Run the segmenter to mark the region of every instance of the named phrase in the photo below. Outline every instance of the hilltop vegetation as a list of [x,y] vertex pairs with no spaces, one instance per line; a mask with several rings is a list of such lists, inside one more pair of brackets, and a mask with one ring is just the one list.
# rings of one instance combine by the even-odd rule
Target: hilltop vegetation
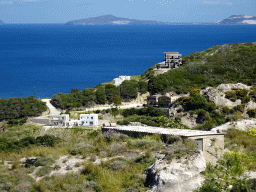
[[129,101],[133,99],[137,98],[138,94],[142,94],[147,92],[147,82],[140,80],[139,81],[133,80],[129,80],[131,81],[125,80],[120,86],[116,86],[110,83],[106,83],[100,84],[93,88],[87,88],[81,91],[77,89],[71,89],[71,93],[67,94],[59,93],[52,96],[51,102],[55,107],[63,109],[67,109],[69,110],[74,108],[83,107],[88,107],[92,106],[96,104],[109,104],[120,105],[121,101]]
[[25,98],[14,98],[4,99],[0,99],[0,121],[4,120],[21,119],[32,116],[36,116],[47,110],[47,107],[45,103],[40,100],[39,100],[32,96]]
[[137,98],[138,94],[147,92],[148,90],[151,94],[158,93],[163,93],[173,91],[179,94],[182,93],[187,93],[194,88],[202,88],[208,86],[216,87],[218,85],[222,83],[243,83],[247,85],[254,85],[256,82],[256,42],[250,43],[229,44],[221,46],[217,45],[211,48],[201,52],[196,52],[182,58],[184,65],[177,69],[170,70],[166,73],[154,76],[152,71],[155,66],[152,67],[145,71],[145,74],[141,76],[139,80],[124,81],[120,86],[115,86],[111,84],[100,84],[93,88],[88,88],[82,91],[74,90],[69,94],[64,94],[60,93],[53,96],[51,102],[55,107],[65,109],[71,109],[79,107],[88,107],[97,104],[120,104],[120,100],[127,101]]
[[152,68],[146,71],[145,76],[149,79],[148,84],[148,89],[150,93],[164,93],[170,91],[174,91],[178,93],[187,92],[196,87],[199,88],[210,86],[214,87],[222,83],[243,83],[247,85],[254,85],[256,82],[256,42],[252,43],[228,44],[227,45],[219,46],[217,45],[207,50],[200,52],[195,52],[187,56],[183,57],[183,66],[178,69],[171,70],[166,73],[158,75],[157,77],[153,76]]

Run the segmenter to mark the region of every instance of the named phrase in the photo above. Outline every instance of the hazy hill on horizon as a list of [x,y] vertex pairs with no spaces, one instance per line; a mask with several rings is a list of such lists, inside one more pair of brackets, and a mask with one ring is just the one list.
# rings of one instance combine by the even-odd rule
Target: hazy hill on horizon
[[4,25],[5,24],[1,19],[0,21],[0,25]]
[[104,16],[95,17],[91,17],[84,19],[74,20],[67,23],[69,25],[167,25],[171,24],[169,22],[165,22],[149,20],[144,20],[130,19],[126,18],[116,17],[112,15],[102,15]]
[[229,25],[241,25],[252,24],[256,24],[256,16],[239,15],[231,15],[231,16],[225,19],[221,19],[220,21],[216,22],[216,24]]
[[166,22],[150,20],[143,20],[133,19],[118,17],[111,15],[102,15],[104,16],[92,17],[91,17],[84,19],[73,20],[68,22],[67,25],[175,25],[179,24],[184,25],[184,24],[189,25],[209,25],[209,24],[213,25],[217,24],[226,25],[245,25],[249,24],[252,25],[256,24],[256,16],[238,15],[232,15],[226,19],[222,19],[217,22]]

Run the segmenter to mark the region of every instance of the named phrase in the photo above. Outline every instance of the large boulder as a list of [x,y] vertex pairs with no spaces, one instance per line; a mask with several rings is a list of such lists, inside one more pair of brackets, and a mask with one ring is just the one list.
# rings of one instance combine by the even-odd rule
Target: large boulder
[[223,132],[231,128],[237,129],[241,131],[247,131],[248,128],[256,129],[256,119],[249,119],[245,120],[242,120],[234,122],[228,122],[224,124],[219,126],[212,129],[210,130],[217,133],[219,132]]
[[222,90],[220,91],[225,92],[235,90],[239,90],[243,89],[250,90],[251,86],[247,86],[247,85],[240,83],[236,83],[238,84],[219,84],[221,85],[217,86],[217,89]]
[[200,187],[204,180],[205,179],[201,176],[201,172],[205,171],[206,166],[206,162],[203,156],[202,152],[198,151],[192,155],[189,159],[184,158],[178,159],[174,159],[171,163],[167,160],[157,160],[152,166],[148,168],[147,173],[147,182],[151,187],[151,192],[182,192],[186,191],[187,192],[191,192],[197,188]]
[[[211,101],[215,103],[215,105],[220,106],[220,105],[224,106],[228,106],[230,108],[235,107],[233,106],[241,105],[241,100],[239,99],[234,102],[226,98],[225,97],[225,93],[217,89],[211,87],[207,87],[207,88],[201,90],[201,94],[210,101]],[[230,85],[228,84],[220,84],[222,85]],[[237,84],[233,84],[231,85],[235,85]],[[224,86],[222,87],[226,88]],[[225,89],[228,90],[230,89]]]

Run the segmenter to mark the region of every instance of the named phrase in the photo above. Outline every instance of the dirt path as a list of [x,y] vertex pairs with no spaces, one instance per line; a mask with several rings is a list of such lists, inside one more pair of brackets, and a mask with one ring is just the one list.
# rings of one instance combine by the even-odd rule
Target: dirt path
[[50,111],[50,115],[60,115],[61,111],[57,109],[50,103],[50,99],[42,99],[43,102],[46,102],[46,104]]

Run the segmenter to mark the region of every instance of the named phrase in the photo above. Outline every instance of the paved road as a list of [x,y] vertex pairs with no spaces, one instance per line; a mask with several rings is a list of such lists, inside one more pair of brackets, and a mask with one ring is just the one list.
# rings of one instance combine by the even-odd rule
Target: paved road
[[42,99],[43,102],[46,102],[46,104],[50,111],[50,115],[60,115],[61,111],[57,109],[50,103],[50,99]]
[[[119,106],[117,107],[121,109],[134,108],[141,108],[144,106],[141,104],[132,104],[128,105]],[[97,109],[101,110],[115,108],[113,107],[96,107],[94,108],[93,106],[92,108],[88,108],[84,111],[90,111],[99,110]],[[83,111],[76,111],[79,112],[85,112]]]

